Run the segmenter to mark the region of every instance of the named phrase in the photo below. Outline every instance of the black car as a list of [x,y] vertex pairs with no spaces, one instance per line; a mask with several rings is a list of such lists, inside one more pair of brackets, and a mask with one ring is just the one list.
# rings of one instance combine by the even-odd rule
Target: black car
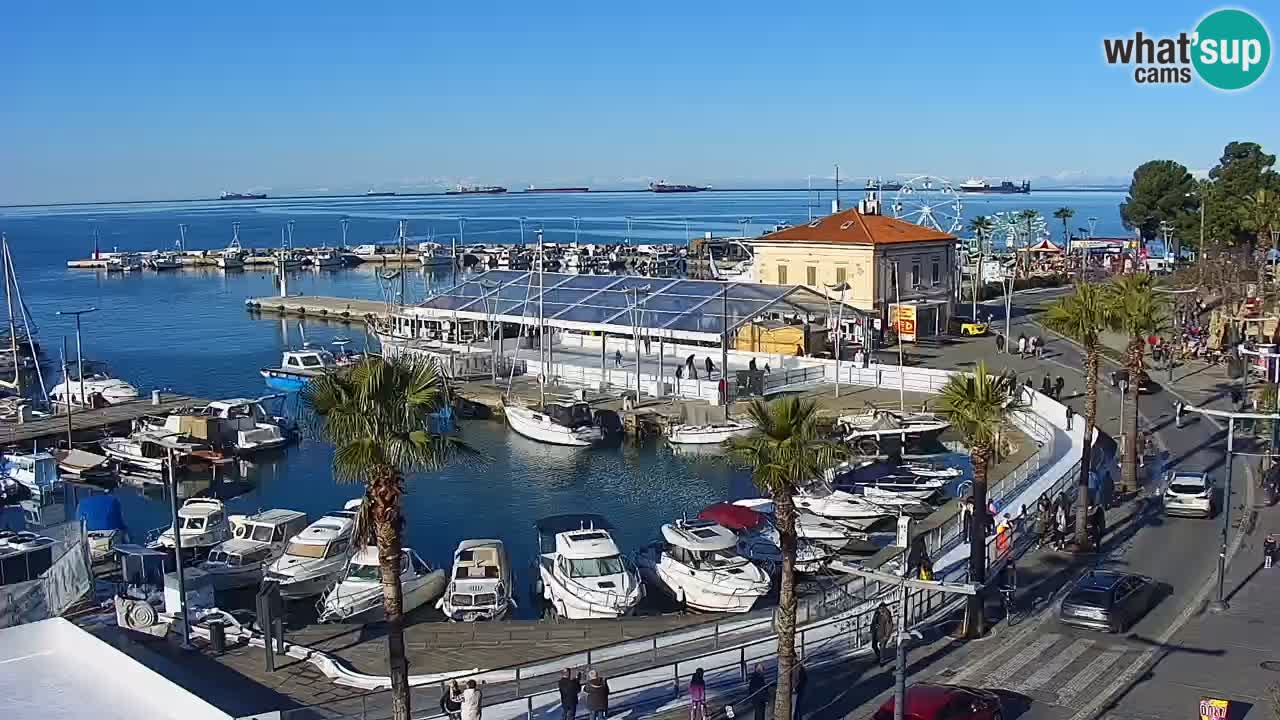
[[[1144,370],[1139,373],[1139,384],[1138,389],[1139,393],[1150,393],[1154,391],[1155,386],[1147,372]],[[1121,369],[1111,373],[1110,380],[1112,387],[1118,387],[1128,379],[1129,373],[1128,369]]]
[[1106,571],[1091,571],[1077,581],[1061,604],[1059,610],[1059,620],[1064,624],[1116,633],[1123,632],[1149,611],[1156,599],[1156,583],[1150,578],[1140,575]]

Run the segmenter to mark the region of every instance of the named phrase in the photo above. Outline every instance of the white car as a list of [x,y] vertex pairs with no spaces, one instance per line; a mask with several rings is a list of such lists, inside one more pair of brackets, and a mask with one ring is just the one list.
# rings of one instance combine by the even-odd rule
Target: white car
[[1163,497],[1166,515],[1177,515],[1209,518],[1214,515],[1213,485],[1206,473],[1198,472],[1176,472],[1170,474]]

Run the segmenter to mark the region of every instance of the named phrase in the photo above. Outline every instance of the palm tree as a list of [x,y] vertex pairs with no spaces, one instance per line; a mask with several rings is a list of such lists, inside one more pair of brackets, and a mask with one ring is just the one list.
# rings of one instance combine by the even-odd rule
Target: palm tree
[[1075,544],[1084,549],[1088,544],[1087,520],[1089,475],[1091,467],[1091,448],[1097,416],[1097,380],[1101,346],[1100,333],[1114,323],[1114,309],[1107,294],[1097,286],[1077,281],[1073,294],[1065,297],[1051,305],[1045,315],[1045,324],[1051,329],[1080,343],[1086,350],[1086,398],[1084,436],[1076,506]]
[[309,433],[334,445],[333,470],[337,481],[364,483],[368,514],[378,549],[387,629],[387,644],[395,720],[409,720],[410,701],[403,632],[403,608],[399,573],[402,548],[402,498],[405,476],[411,472],[438,469],[457,451],[470,451],[460,440],[430,432],[429,415],[446,406],[449,400],[447,381],[433,361],[400,356],[393,359],[369,357],[342,371],[317,377],[302,389],[301,400],[309,412],[307,421]]
[[1119,277],[1106,286],[1112,308],[1109,329],[1123,333],[1128,339],[1126,358],[1128,385],[1125,409],[1125,417],[1121,419],[1125,443],[1122,461],[1121,491],[1125,493],[1137,492],[1138,484],[1137,478],[1138,456],[1138,410],[1140,379],[1144,370],[1144,354],[1148,337],[1160,335],[1167,325],[1166,312],[1167,298],[1156,291],[1157,283],[1151,275],[1146,273],[1136,273]]
[[817,404],[813,401],[792,397],[768,403],[756,399],[748,409],[748,414],[759,430],[751,436],[731,439],[726,444],[732,456],[751,467],[753,482],[773,500],[778,526],[782,559],[777,630],[778,674],[774,715],[775,720],[790,720],[792,713],[792,675],[795,662],[796,600],[794,573],[797,543],[793,495],[848,455],[842,446],[824,439],[817,427]]
[[[1007,374],[989,375],[984,361],[980,361],[972,373],[954,373],[940,392],[941,409],[968,445],[973,472],[973,491],[974,513],[970,520],[970,557],[969,582],[982,586],[986,578],[985,514],[987,503],[988,471],[997,451],[997,439],[1013,413],[1023,405],[1022,394],[1015,377]],[[984,635],[984,599],[980,592],[969,599],[964,626],[964,636],[971,639]]]
[[1068,250],[1070,245],[1070,239],[1069,220],[1076,214],[1072,208],[1064,206],[1054,211],[1053,218],[1061,220],[1064,232],[1064,244],[1063,249],[1065,253]]
[[973,218],[970,222],[968,229],[975,234],[978,241],[978,258],[974,277],[972,303],[973,322],[978,322],[976,305],[980,289],[984,287],[982,275],[986,244],[995,226],[994,221],[988,216],[980,215]]
[[[1025,237],[1024,241],[1025,247],[1029,248],[1031,243],[1034,223],[1040,217],[1040,213],[1033,209],[1024,209],[1018,213],[1018,219],[1025,224]],[[1019,262],[1025,262],[1029,263],[1029,253],[1024,252],[1022,255],[1026,260],[1019,258]]]
[[1247,224],[1257,235],[1260,246],[1268,247],[1273,245],[1272,233],[1280,229],[1280,196],[1275,191],[1263,188],[1246,197]]

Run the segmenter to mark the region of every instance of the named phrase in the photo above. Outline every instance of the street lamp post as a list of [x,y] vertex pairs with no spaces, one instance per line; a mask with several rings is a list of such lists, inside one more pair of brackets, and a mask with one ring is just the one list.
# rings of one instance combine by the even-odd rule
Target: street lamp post
[[840,397],[840,378],[842,337],[843,333],[842,317],[846,291],[849,287],[847,283],[843,282],[826,286],[830,291],[839,291],[839,304],[837,311],[834,332],[835,351],[834,355],[835,363],[835,397]]
[[[84,379],[84,375],[81,332],[81,316],[98,311],[96,307],[89,307],[89,308],[70,310],[59,310],[56,314],[61,316],[66,315],[74,316],[76,328],[77,366],[80,387],[79,402],[82,406],[86,403]],[[70,387],[67,387],[69,397]]]

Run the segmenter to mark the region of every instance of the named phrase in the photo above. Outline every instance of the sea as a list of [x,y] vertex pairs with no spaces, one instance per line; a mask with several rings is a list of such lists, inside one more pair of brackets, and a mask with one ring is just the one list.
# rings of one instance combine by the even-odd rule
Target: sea
[[[235,221],[244,247],[277,248],[290,220],[294,247],[341,244],[341,220],[348,220],[347,245],[393,242],[400,219],[409,220],[412,235],[447,243],[530,243],[540,228],[547,242],[681,243],[710,231],[718,236],[763,232],[780,223],[795,224],[829,212],[832,193],[813,194],[802,191],[720,191],[677,195],[634,193],[317,198],[0,207],[0,230],[8,240],[22,300],[44,346],[43,382],[55,385],[64,341],[75,358],[75,322],[57,312],[96,308],[82,320],[84,358],[102,361],[145,393],[157,388],[211,399],[267,395],[259,370],[279,363],[282,351],[306,341],[323,344],[347,336],[356,350],[365,344],[362,326],[249,314],[243,300],[279,292],[271,270],[222,271],[206,268],[110,275],[102,270],[66,268],[67,260],[88,258],[94,249],[141,251],[173,248],[183,223],[189,250],[226,247]],[[408,544],[436,566],[446,566],[461,539],[495,537],[506,541],[521,585],[531,586],[537,545],[534,520],[557,513],[600,513],[611,520],[619,544],[628,552],[656,538],[661,524],[719,501],[759,495],[746,472],[714,457],[680,455],[658,442],[590,452],[533,443],[490,421],[468,421],[459,432],[479,454],[438,471],[409,476],[404,504]],[[304,437],[298,444],[243,466],[242,481],[221,490],[231,512],[246,513],[277,507],[302,510],[315,517],[361,494],[359,487],[334,481],[331,447]],[[1122,192],[1036,192],[1026,196],[963,196],[962,218],[1034,208],[1047,218],[1055,238],[1062,235],[1051,214],[1061,206],[1075,209],[1072,230],[1094,217],[1097,236],[1123,236],[1118,210]],[[289,293],[388,299],[400,280],[388,280],[383,269],[365,266],[333,270],[298,270],[288,277]],[[117,489],[133,540],[169,522],[168,498],[164,489],[123,486]],[[455,271],[406,268],[409,302],[457,281]],[[285,399],[285,410],[297,413],[296,400]]]

